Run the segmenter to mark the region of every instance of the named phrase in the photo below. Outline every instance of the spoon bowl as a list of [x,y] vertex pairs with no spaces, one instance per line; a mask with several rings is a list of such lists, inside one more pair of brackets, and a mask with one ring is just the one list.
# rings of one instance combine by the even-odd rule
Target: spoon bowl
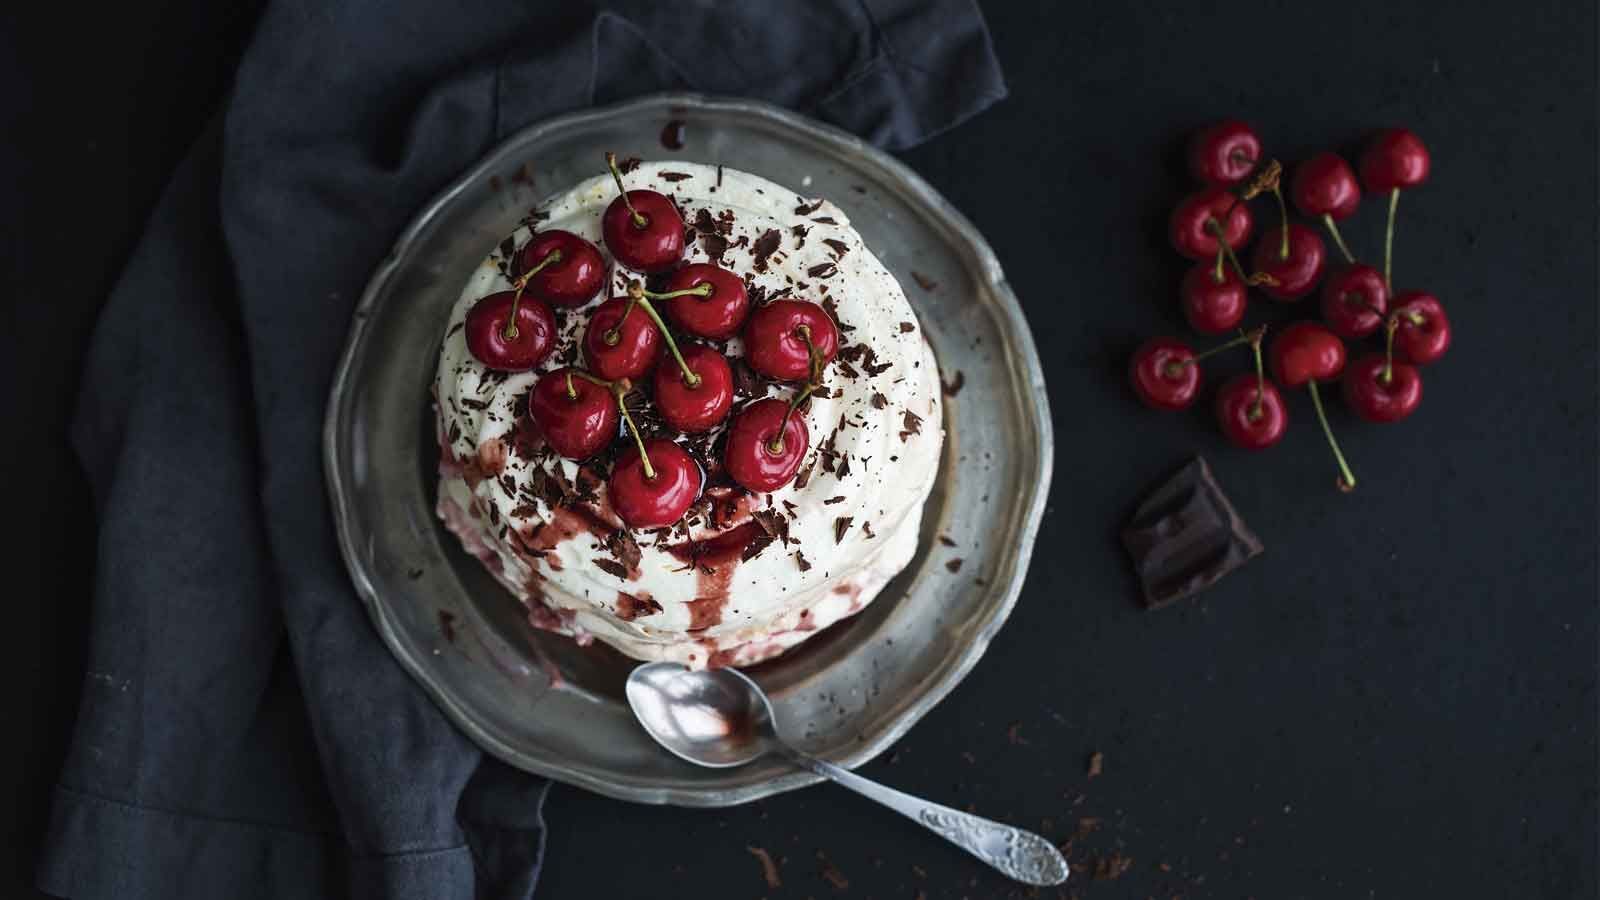
[[677,663],[655,662],[634,668],[624,688],[629,704],[642,726],[665,749],[691,763],[712,768],[726,768],[747,764],[775,750],[777,738],[770,702],[760,687],[736,669],[724,668],[694,672]]

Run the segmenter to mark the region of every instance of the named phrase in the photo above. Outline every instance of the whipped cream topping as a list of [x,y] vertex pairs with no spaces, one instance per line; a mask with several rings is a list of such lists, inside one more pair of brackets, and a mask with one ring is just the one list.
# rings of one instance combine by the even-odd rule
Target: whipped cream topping
[[[488,371],[469,353],[463,332],[465,316],[477,298],[512,287],[506,275],[508,256],[537,230],[565,229],[601,245],[601,215],[618,193],[609,175],[599,175],[548,201],[475,270],[451,313],[434,383],[441,448],[439,512],[445,523],[529,609],[530,623],[587,641],[596,638],[635,658],[676,660],[691,666],[747,665],[779,653],[869,603],[915,552],[921,511],[936,476],[942,443],[941,386],[935,361],[899,284],[865,245],[838,206],[802,196],[759,177],[718,166],[673,161],[640,163],[623,176],[627,189],[650,188],[674,198],[691,230],[684,262],[714,261],[744,277],[756,303],[781,296],[821,303],[840,327],[840,353],[824,372],[823,387],[802,409],[811,444],[797,479],[772,494],[751,494],[717,474],[718,432],[679,439],[711,470],[705,497],[673,528],[639,532],[624,528],[606,500],[605,466],[562,459],[547,450],[526,412],[526,395],[541,372],[582,362],[581,339],[592,307],[640,277],[612,261],[606,290],[582,310],[557,311],[558,347],[537,371],[509,374]],[[750,399],[791,396],[799,386],[741,377],[733,415]],[[721,346],[738,370],[744,347],[737,336]]]

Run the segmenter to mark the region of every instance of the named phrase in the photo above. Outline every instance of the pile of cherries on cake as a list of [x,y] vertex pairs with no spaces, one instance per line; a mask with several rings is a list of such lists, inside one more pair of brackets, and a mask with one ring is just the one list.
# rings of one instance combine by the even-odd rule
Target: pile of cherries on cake
[[[654,190],[626,190],[613,153],[606,160],[620,193],[602,215],[602,237],[616,262],[635,273],[665,278],[663,291],[646,290],[641,279],[630,280],[626,295],[608,298],[591,312],[581,341],[585,368],[566,366],[541,374],[528,396],[528,410],[550,448],[563,457],[581,461],[603,452],[620,436],[619,421],[625,422],[633,444],[617,455],[607,483],[611,507],[629,527],[644,529],[674,525],[701,494],[705,479],[699,464],[681,444],[666,437],[643,438],[624,400],[637,380],[650,376],[655,411],[669,427],[687,435],[711,431],[729,416],[735,392],[730,363],[717,344],[742,333],[746,362],[754,371],[778,381],[799,383],[789,401],[769,396],[744,405],[731,422],[721,463],[731,478],[749,491],[770,493],[793,480],[809,447],[809,433],[797,409],[820,385],[822,371],[838,350],[838,329],[820,305],[799,299],[777,299],[752,310],[747,285],[734,273],[712,262],[683,264],[686,224],[671,198]],[[514,288],[479,298],[466,316],[465,337],[470,353],[488,369],[519,373],[537,368],[554,350],[558,331],[550,306],[578,308],[593,300],[607,280],[607,267],[598,247],[568,230],[536,232],[508,263]],[[679,344],[652,301],[658,301],[681,333],[704,341]],[[673,362],[663,361],[663,344]]]
[[[1245,123],[1229,120],[1195,134],[1187,152],[1190,171],[1206,187],[1182,200],[1170,216],[1169,237],[1176,251],[1197,263],[1183,278],[1180,297],[1186,319],[1197,333],[1216,336],[1238,328],[1245,317],[1249,288],[1257,288],[1270,299],[1287,303],[1304,299],[1320,286],[1321,321],[1296,321],[1274,336],[1268,353],[1271,377],[1264,370],[1261,347],[1266,326],[1242,332],[1233,340],[1198,354],[1184,340],[1158,336],[1139,348],[1130,362],[1130,376],[1135,392],[1147,405],[1164,410],[1185,409],[1196,400],[1201,382],[1200,361],[1213,354],[1248,343],[1255,356],[1255,373],[1237,376],[1219,388],[1214,410],[1225,437],[1245,449],[1263,449],[1280,441],[1288,420],[1281,388],[1308,387],[1318,419],[1339,466],[1339,488],[1352,491],[1356,481],[1329,427],[1317,384],[1341,378],[1345,402],[1360,418],[1377,423],[1402,420],[1418,408],[1423,391],[1419,367],[1438,360],[1450,345],[1451,327],[1439,299],[1423,291],[1393,292],[1391,279],[1395,214],[1400,192],[1425,182],[1431,169],[1428,151],[1415,133],[1401,129],[1380,131],[1359,158],[1359,178],[1342,156],[1326,151],[1296,166],[1289,188],[1294,205],[1305,216],[1323,222],[1344,261],[1325,278],[1326,247],[1315,229],[1290,220],[1280,183],[1283,168],[1276,160],[1263,161],[1261,140]],[[1383,271],[1357,261],[1336,225],[1356,212],[1363,189],[1389,198]],[[1269,192],[1277,201],[1280,224],[1262,233],[1249,254],[1251,273],[1240,262],[1256,228],[1248,200]],[[1347,366],[1345,343],[1377,336],[1384,349],[1366,353]]]

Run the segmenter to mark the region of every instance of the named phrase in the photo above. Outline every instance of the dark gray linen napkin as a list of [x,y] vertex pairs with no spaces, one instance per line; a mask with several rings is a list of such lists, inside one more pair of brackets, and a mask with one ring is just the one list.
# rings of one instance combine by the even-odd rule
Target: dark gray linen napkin
[[995,103],[1006,91],[981,18],[971,0],[815,0],[803,3],[439,3],[422,0],[283,0],[269,4],[239,69],[231,98],[176,173],[96,326],[73,437],[95,491],[99,525],[92,644],[75,739],[62,773],[38,878],[41,889],[81,900],[169,898],[529,898],[542,860],[544,782],[487,758],[451,726],[386,652],[351,587],[334,541],[320,460],[323,407],[356,297],[400,230],[425,201],[515,129],[551,115],[666,88],[758,97],[813,114],[893,149],[913,145]]

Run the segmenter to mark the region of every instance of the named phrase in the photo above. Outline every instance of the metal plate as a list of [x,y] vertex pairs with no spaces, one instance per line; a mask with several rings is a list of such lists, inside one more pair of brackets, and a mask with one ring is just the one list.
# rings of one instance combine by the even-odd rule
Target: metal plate
[[[819,781],[775,761],[718,771],[695,768],[658,748],[632,720],[621,689],[632,662],[597,644],[587,648],[528,627],[517,604],[439,524],[434,516],[437,453],[428,390],[449,311],[469,273],[534,203],[600,170],[603,152],[724,164],[839,203],[879,257],[904,285],[948,380],[962,372],[965,388],[945,405],[947,437],[938,483],[925,510],[919,551],[910,566],[865,611],[750,673],[771,693],[780,727],[808,752],[849,767],[887,748],[960,681],[980,657],[1018,597],[1048,490],[1053,442],[1043,379],[1032,338],[992,251],[970,223],[904,165],[850,135],[764,103],[664,94],[532,125],[503,144],[422,211],[372,278],[361,300],[332,392],[325,428],[325,465],[342,548],[358,591],[394,654],[473,741],[512,765],[621,799],[698,806],[734,805]],[[668,152],[658,141],[666,122],[685,122],[683,149]],[[945,564],[959,555],[965,563],[953,574]],[[955,549],[938,545],[938,533],[953,539]]]

